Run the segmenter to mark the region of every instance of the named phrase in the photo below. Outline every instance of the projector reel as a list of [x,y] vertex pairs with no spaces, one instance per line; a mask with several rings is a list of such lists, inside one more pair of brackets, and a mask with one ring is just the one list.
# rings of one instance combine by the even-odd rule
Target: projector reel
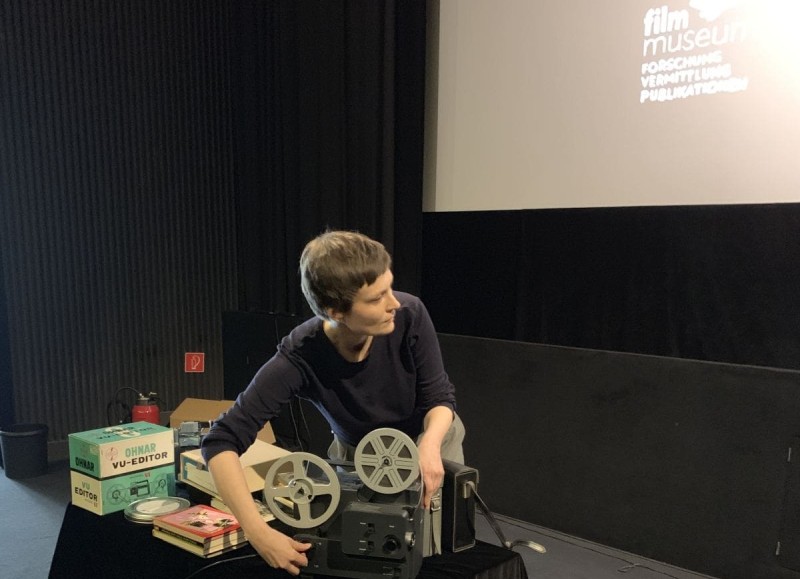
[[364,485],[376,492],[383,494],[392,494],[401,492],[409,488],[418,478],[420,473],[419,462],[419,455],[416,445],[412,439],[404,433],[398,430],[389,428],[381,428],[372,431],[363,438],[357,446],[354,457],[356,471]]
[[324,460],[314,454],[303,452],[296,452],[279,459],[273,463],[266,474],[263,497],[271,512],[277,519],[295,528],[306,529],[318,526],[326,521],[336,512],[340,499],[340,483],[334,469]]

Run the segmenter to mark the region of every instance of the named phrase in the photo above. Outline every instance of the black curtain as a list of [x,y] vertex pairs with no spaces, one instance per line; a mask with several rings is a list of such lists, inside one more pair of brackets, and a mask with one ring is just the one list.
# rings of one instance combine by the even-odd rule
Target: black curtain
[[327,228],[357,230],[381,240],[393,255],[397,288],[418,293],[421,228],[425,29],[425,1],[386,1],[302,0],[266,1],[245,0],[238,4],[232,83],[235,183],[237,211],[240,310],[309,313],[299,290],[298,257],[306,241]]
[[[3,259],[0,259],[0,427],[8,426],[14,423],[14,403],[12,379],[10,344],[7,302],[5,290],[5,283]],[[3,459],[0,455],[0,465]],[[0,202],[0,208],[4,204]]]

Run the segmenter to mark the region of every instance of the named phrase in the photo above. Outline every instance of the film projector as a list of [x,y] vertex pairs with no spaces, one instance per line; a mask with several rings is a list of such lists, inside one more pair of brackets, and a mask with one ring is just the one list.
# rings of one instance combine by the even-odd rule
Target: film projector
[[[396,579],[414,579],[420,570],[428,541],[439,541],[441,535],[451,533],[453,523],[440,525],[446,518],[456,516],[457,509],[427,517],[422,502],[422,485],[417,447],[412,439],[398,430],[383,428],[371,431],[356,447],[353,469],[344,470],[311,453],[295,452],[274,462],[266,474],[263,497],[273,516],[297,531],[294,539],[314,545],[307,553],[309,564],[303,571],[303,575],[328,575],[355,579],[381,577]],[[456,542],[445,540],[444,547],[454,551],[474,545],[474,502],[470,511],[464,500],[454,499],[460,502],[461,521],[457,524],[464,528]],[[473,482],[477,484],[477,470],[467,469]],[[441,499],[431,510],[441,507]]]

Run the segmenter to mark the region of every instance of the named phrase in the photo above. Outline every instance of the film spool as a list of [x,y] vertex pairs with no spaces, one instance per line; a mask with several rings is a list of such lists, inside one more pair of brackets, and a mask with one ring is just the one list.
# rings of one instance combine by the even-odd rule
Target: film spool
[[137,523],[144,524],[152,524],[154,518],[161,516],[170,514],[184,510],[190,506],[189,501],[183,498],[177,497],[151,497],[132,502],[124,510],[124,515],[127,520]]
[[325,460],[313,454],[304,452],[296,452],[279,459],[273,463],[266,474],[263,495],[264,501],[274,516],[286,524],[295,528],[306,529],[321,525],[331,517],[335,512],[340,500],[340,483],[335,471]]
[[388,428],[381,428],[372,431],[363,438],[356,448],[354,458],[356,471],[364,485],[376,492],[383,494],[395,494],[406,490],[418,479],[420,472],[418,450],[413,440],[407,435],[399,430]]

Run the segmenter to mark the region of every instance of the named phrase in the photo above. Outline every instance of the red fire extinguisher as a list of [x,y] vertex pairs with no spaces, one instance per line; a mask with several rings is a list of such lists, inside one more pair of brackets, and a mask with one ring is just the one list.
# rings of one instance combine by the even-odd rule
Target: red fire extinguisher
[[133,406],[131,416],[133,422],[144,421],[156,424],[160,424],[160,411],[156,402],[157,394],[151,391],[149,394],[139,394],[136,404]]

